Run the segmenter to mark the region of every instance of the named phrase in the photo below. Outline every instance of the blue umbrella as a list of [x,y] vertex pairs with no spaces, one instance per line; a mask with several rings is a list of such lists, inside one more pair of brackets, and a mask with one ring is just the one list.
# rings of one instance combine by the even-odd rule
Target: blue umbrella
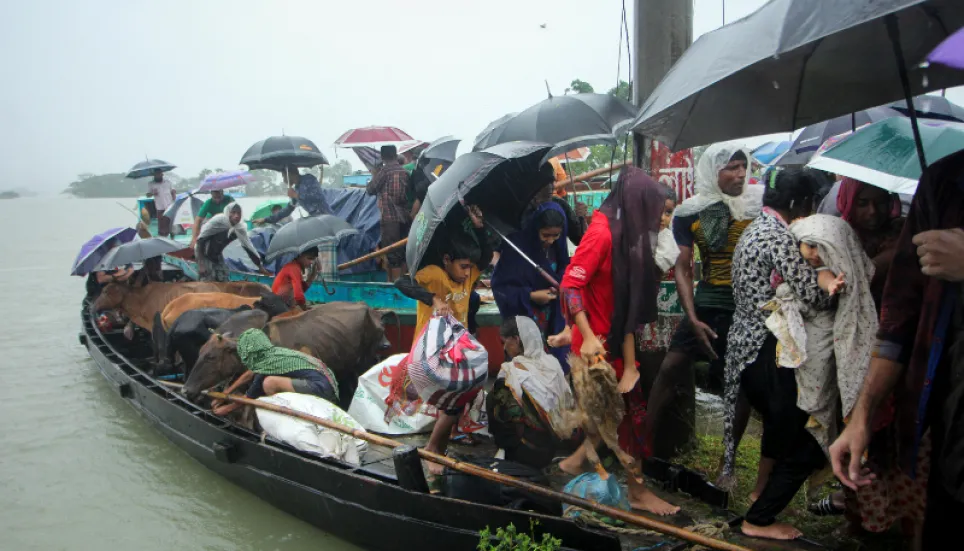
[[167,172],[173,170],[176,166],[163,160],[155,159],[148,159],[138,163],[133,166],[126,176],[128,178],[135,179],[147,177],[153,174],[154,170],[160,170],[163,172]]
[[109,251],[111,242],[124,243],[132,241],[136,235],[136,230],[129,228],[113,228],[94,236],[83,244],[72,266],[71,275],[84,276],[91,272],[101,261]]
[[790,145],[790,141],[775,142],[771,141],[764,144],[752,151],[752,156],[760,162],[766,165],[768,165],[789,149]]

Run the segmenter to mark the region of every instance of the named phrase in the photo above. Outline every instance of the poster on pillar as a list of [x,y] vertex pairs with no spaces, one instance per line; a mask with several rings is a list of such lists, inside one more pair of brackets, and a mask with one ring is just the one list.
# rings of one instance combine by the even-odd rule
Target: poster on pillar
[[680,202],[695,194],[695,184],[694,167],[692,151],[688,149],[672,152],[667,146],[655,141],[651,141],[650,160],[651,176],[658,181],[673,188],[676,192]]

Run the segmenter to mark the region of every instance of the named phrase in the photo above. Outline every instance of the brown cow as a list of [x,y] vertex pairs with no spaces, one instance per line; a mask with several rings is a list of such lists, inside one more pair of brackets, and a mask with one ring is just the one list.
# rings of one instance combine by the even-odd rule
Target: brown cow
[[[339,384],[341,406],[347,408],[356,389],[358,376],[377,362],[378,356],[390,346],[384,335],[384,330],[378,313],[364,303],[333,302],[316,306],[301,314],[273,320],[260,326],[274,344],[306,353],[322,360],[334,372]],[[225,340],[217,337],[221,335],[236,338],[244,329],[260,327],[254,319],[266,319],[261,315],[252,311],[235,314],[224,323],[201,349],[198,359],[185,384],[184,391],[189,399],[196,400],[201,391],[236,377],[245,371],[234,350],[226,350]]]
[[220,292],[206,292],[204,293],[191,293],[180,296],[169,302],[160,314],[162,326],[165,331],[169,330],[178,317],[187,311],[204,308],[238,309],[242,306],[248,306],[265,310],[271,317],[288,312],[289,309],[281,297],[273,294],[267,294],[261,297],[252,297]]
[[218,283],[196,282],[160,283],[154,282],[141,287],[132,287],[125,284],[112,283],[106,286],[91,307],[95,312],[115,309],[120,310],[135,324],[149,331],[152,329],[154,314],[162,311],[172,300],[187,293],[210,292],[226,292],[238,295],[259,297],[271,291],[262,284],[250,282],[240,282]]

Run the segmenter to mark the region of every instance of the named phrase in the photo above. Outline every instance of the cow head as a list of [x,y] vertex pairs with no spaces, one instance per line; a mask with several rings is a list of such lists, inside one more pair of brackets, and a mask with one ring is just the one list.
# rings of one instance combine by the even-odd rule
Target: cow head
[[244,367],[237,353],[237,341],[233,338],[231,333],[213,333],[199,352],[198,359],[189,376],[183,388],[183,392],[188,399],[195,402],[200,398],[201,392],[215,386],[220,383],[234,378],[244,372]]
[[92,305],[92,309],[96,312],[115,309],[119,308],[130,289],[127,284],[110,283],[102,289],[101,293]]

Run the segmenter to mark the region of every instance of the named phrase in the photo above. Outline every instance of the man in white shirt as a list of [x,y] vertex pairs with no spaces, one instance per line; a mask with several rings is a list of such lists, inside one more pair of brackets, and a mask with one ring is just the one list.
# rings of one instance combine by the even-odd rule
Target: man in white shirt
[[176,195],[171,182],[164,177],[164,172],[158,169],[153,172],[153,179],[149,184],[149,188],[147,194],[148,197],[153,197],[158,223],[158,235],[162,237],[171,237],[171,219],[164,215],[164,212],[172,205]]

